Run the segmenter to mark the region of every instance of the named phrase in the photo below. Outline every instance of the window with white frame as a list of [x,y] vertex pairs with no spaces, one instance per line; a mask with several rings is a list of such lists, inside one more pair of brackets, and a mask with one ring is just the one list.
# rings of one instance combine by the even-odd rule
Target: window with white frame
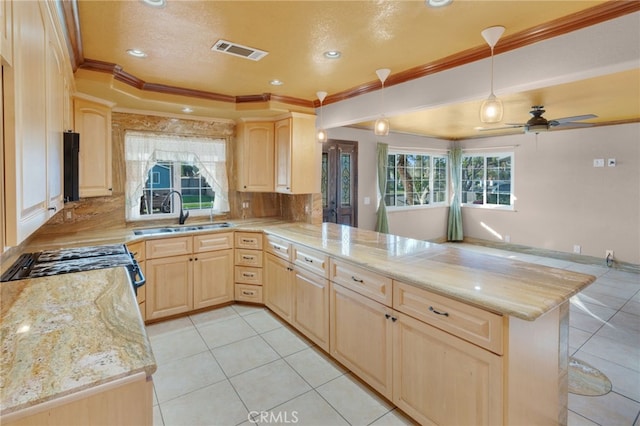
[[386,206],[393,208],[398,208],[433,205],[446,205],[448,198],[448,176],[447,169],[448,161],[447,156],[418,153],[390,152],[388,156],[387,169],[387,184],[384,196]]
[[189,211],[191,216],[204,215],[229,211],[228,192],[228,183],[226,171],[226,140],[200,137],[188,137],[140,132],[125,132],[125,143],[126,185],[125,191],[127,210],[127,220],[154,219],[177,216],[181,209]]
[[461,204],[468,206],[482,206],[494,208],[512,209],[514,200],[513,193],[513,153],[495,153],[475,154],[463,154],[462,158],[461,179]]

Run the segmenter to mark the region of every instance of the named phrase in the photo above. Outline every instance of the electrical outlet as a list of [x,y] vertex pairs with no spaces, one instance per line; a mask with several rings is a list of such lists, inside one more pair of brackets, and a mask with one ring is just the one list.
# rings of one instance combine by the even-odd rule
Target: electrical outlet
[[573,246],[573,252],[577,254],[580,254],[581,252],[581,246],[576,244],[576,245]]
[[612,250],[606,250],[605,254],[605,258],[608,259],[613,259],[614,257],[614,251]]
[[73,210],[71,209],[65,209],[65,220],[70,221],[68,220],[73,220]]

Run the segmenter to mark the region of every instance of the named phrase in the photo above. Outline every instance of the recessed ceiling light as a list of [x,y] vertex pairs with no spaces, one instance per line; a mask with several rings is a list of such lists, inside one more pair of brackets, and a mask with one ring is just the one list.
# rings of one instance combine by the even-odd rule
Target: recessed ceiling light
[[327,58],[332,59],[337,59],[341,57],[341,53],[340,51],[330,50],[332,51],[328,51],[324,52],[324,56]]
[[441,7],[449,5],[453,0],[426,0],[426,4],[431,7]]
[[142,0],[142,2],[150,6],[154,7],[161,8],[166,6],[166,0]]
[[189,107],[186,107],[182,109],[182,112],[186,113],[190,113],[193,112],[193,109]]
[[276,86],[280,86],[284,84],[281,80],[275,79],[270,81],[270,84]]
[[128,49],[127,52],[130,55],[139,58],[143,58],[147,56],[147,55],[144,51],[137,49]]

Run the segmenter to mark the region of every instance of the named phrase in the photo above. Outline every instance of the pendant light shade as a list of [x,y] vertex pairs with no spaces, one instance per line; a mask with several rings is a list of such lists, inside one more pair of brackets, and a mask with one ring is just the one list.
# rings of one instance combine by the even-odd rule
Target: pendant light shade
[[481,34],[491,49],[491,91],[489,96],[482,104],[480,110],[480,118],[483,123],[496,123],[502,121],[503,111],[502,102],[495,96],[493,86],[494,56],[494,47],[504,32],[505,28],[501,26],[495,26],[486,29],[481,32]]
[[322,105],[324,100],[327,95],[327,92],[322,91],[318,91],[320,92],[317,92],[317,96],[320,101],[320,126],[317,130],[317,140],[319,143],[323,143],[327,142],[328,138],[327,132],[326,131],[323,126],[322,113]]
[[[388,119],[385,118],[383,113],[376,121],[374,125],[374,134],[377,136],[388,136],[390,128]],[[376,73],[382,85],[381,93],[382,99],[382,104],[384,109],[384,83],[389,75],[390,73],[390,69],[377,69]]]

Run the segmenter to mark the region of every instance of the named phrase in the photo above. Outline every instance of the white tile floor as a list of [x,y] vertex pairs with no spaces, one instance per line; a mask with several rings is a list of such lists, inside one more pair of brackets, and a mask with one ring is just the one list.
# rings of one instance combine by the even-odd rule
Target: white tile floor
[[[317,425],[405,425],[413,422],[355,379],[344,369],[266,309],[244,305],[234,305],[215,310],[149,326],[148,331],[158,366],[154,379],[154,424],[167,426],[279,424]],[[600,370],[611,379],[614,388],[607,395],[596,397],[569,395],[569,425],[640,426],[640,275],[561,260],[509,252],[484,247],[456,244],[461,248],[597,275],[597,281],[572,299],[570,322],[570,353]]]

